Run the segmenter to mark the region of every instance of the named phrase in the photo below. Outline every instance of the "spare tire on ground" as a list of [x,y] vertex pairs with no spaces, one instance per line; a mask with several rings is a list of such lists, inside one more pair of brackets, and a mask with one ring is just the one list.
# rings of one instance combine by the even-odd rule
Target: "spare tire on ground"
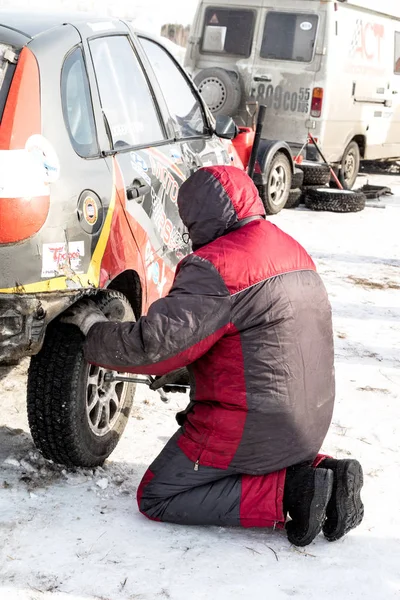
[[301,188],[302,194],[300,200],[300,204],[305,204],[305,199],[307,195],[310,190],[315,190],[320,189],[323,187],[319,185],[309,186],[304,186],[304,184]]
[[331,176],[330,167],[324,163],[320,163],[311,161],[304,161],[298,165],[304,174],[304,179],[303,184],[307,186],[308,185],[318,185],[323,186],[328,184],[330,180]]
[[304,182],[304,172],[300,169],[297,167],[295,167],[295,171],[292,175],[292,186],[291,184],[292,190],[297,189],[302,187]]
[[219,115],[234,116],[239,108],[241,97],[241,91],[239,78],[237,74],[225,70],[221,68],[208,68],[199,72],[195,77],[194,81],[209,108],[214,115]]
[[286,209],[295,208],[299,206],[300,204],[301,199],[302,195],[302,191],[299,189],[294,189],[290,190],[288,199],[285,206]]
[[308,190],[306,195],[305,202],[306,207],[315,211],[327,211],[341,213],[359,212],[365,208],[366,198],[363,193],[350,190],[336,190],[329,188],[320,188],[318,189]]

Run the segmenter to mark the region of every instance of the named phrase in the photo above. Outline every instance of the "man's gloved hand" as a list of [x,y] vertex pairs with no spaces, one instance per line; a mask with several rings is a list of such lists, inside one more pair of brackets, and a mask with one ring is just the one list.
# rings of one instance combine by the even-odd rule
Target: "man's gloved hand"
[[60,319],[62,323],[71,324],[76,326],[80,329],[84,336],[86,336],[93,325],[100,322],[109,322],[103,313],[93,301],[87,298],[84,298],[69,308]]
[[[154,382],[150,387],[151,390],[156,391],[163,387],[164,392],[169,393],[184,393],[184,389],[178,387],[174,387],[174,385],[181,386],[190,386],[189,372],[185,367],[180,369],[173,371],[165,375],[160,377],[156,377]],[[168,385],[168,387],[164,386]]]

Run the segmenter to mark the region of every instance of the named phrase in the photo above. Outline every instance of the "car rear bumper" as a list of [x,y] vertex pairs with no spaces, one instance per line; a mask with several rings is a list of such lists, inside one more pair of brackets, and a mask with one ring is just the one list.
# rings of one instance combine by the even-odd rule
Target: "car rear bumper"
[[0,294],[0,364],[14,362],[26,356],[30,356],[38,353],[42,346],[47,325],[85,293],[79,292],[60,292],[37,294]]

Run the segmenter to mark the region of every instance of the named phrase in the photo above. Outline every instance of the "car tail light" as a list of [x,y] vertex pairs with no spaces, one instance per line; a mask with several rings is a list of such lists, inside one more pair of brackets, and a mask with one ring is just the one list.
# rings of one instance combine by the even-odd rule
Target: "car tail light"
[[324,92],[323,88],[314,88],[313,92],[311,108],[311,116],[317,118],[321,117],[323,104],[323,100]]

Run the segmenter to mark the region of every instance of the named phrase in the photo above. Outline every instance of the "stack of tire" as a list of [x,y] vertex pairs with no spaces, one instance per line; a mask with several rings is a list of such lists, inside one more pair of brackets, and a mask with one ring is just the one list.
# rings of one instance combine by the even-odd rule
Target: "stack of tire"
[[347,190],[341,190],[333,187],[329,187],[331,180],[331,172],[329,166],[325,164],[312,161],[304,161],[296,166],[292,181],[292,189],[290,193],[286,208],[295,208],[303,203],[308,209],[316,211],[325,211],[345,213],[362,211],[365,207],[366,197],[362,192]]

